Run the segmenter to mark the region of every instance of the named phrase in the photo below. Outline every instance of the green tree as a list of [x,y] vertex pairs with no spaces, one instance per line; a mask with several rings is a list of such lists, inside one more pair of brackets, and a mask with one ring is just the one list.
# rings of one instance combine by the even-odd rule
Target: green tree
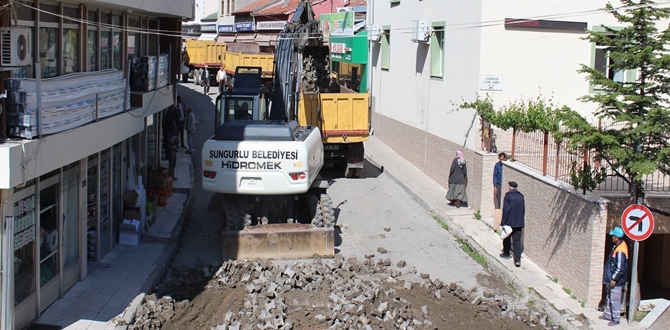
[[[569,110],[561,112],[562,125],[568,129],[566,135],[570,140],[573,147],[581,147],[595,151],[599,161],[604,161],[616,175],[629,184],[631,202],[636,202],[644,196],[643,177],[657,170],[670,175],[670,146],[669,142],[670,114],[667,108],[670,102],[668,91],[670,87],[670,57],[667,46],[670,39],[670,26],[660,30],[661,21],[670,17],[670,8],[660,8],[651,0],[622,0],[623,7],[615,8],[609,2],[606,8],[624,28],[616,29],[602,25],[604,32],[592,31],[584,39],[603,48],[607,63],[606,67],[593,67],[582,64],[579,72],[586,74],[589,82],[599,90],[580,99],[584,102],[595,103],[598,107],[594,113],[598,118],[613,122],[612,127],[599,130],[573,111]],[[637,78],[629,80],[619,78],[633,73]]]

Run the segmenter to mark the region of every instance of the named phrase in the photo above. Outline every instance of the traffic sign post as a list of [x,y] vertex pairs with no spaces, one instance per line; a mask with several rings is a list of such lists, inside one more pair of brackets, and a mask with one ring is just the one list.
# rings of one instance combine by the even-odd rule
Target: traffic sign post
[[645,240],[650,237],[654,229],[654,220],[653,215],[647,207],[641,204],[634,204],[629,206],[624,210],[621,221],[622,228],[625,234],[634,241],[632,264],[632,269],[631,288],[629,298],[628,319],[628,323],[632,324],[635,311],[635,307],[637,291],[637,268],[639,249],[639,242]]

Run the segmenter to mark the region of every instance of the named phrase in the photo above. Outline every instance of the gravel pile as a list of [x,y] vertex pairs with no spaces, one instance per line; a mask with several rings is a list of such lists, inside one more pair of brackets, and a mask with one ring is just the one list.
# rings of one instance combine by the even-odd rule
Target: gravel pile
[[[217,324],[210,327],[217,330],[262,329],[437,329],[449,324],[442,310],[438,311],[439,301],[449,299],[476,310],[477,316],[492,320],[501,319],[513,320],[542,328],[546,328],[546,315],[531,311],[524,305],[517,302],[511,297],[500,295],[493,290],[476,288],[467,291],[457,283],[445,284],[438,279],[431,279],[429,274],[418,274],[413,270],[406,269],[404,260],[392,266],[390,260],[367,255],[365,260],[345,259],[339,255],[333,259],[318,259],[312,262],[296,263],[282,265],[267,261],[227,261],[214,273],[204,290],[244,290],[243,301],[235,305],[217,319]],[[135,322],[128,329],[159,329],[182,310],[189,308],[189,300],[177,301],[170,297],[157,298],[153,296],[146,296],[145,303],[135,312]],[[208,265],[202,268],[182,269],[169,275],[173,282],[164,284],[163,288],[172,288],[181,294],[188,291],[188,283],[198,283],[199,276],[205,276],[211,269]]]

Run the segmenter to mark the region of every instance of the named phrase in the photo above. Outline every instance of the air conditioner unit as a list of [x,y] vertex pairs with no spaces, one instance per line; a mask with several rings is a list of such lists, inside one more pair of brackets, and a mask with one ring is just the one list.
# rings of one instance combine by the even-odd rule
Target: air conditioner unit
[[32,44],[31,31],[29,28],[2,28],[0,31],[0,48],[1,65],[10,67],[19,66],[27,66],[32,64],[32,59],[31,42]]
[[352,7],[340,7],[336,9],[337,14],[338,13],[343,12],[353,12],[354,10],[354,8]]
[[414,20],[412,26],[413,27],[412,32],[412,41],[420,43],[429,43],[430,37],[430,29],[426,20]]
[[368,30],[368,41],[375,42],[380,42],[381,38],[381,33],[382,35],[381,29],[379,25],[373,24],[374,25],[370,25],[370,27]]

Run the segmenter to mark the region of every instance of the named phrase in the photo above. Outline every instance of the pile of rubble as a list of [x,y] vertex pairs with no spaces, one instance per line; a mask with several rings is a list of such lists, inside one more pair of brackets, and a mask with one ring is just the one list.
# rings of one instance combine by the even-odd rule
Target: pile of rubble
[[[463,323],[464,314],[470,323],[475,319],[481,325],[511,329],[546,326],[546,316],[532,311],[512,298],[498,294],[492,290],[475,288],[467,291],[457,283],[446,285],[438,279],[431,279],[428,274],[418,274],[413,270],[406,270],[404,260],[392,267],[390,259],[375,259],[374,255],[367,255],[366,260],[346,259],[338,255],[335,259],[323,259],[283,265],[267,261],[227,261],[218,269],[205,289],[226,292],[233,290],[243,290],[243,300],[225,307],[228,311],[221,315],[206,316],[210,329],[221,330],[260,329],[309,329],[313,328],[352,329],[425,329],[468,328],[477,325]],[[158,329],[167,324],[169,329],[172,322],[176,328],[180,315],[190,308],[196,308],[187,301],[177,302],[168,296],[158,299],[149,295],[142,306],[137,310],[134,325],[128,329]],[[185,274],[208,273],[210,267],[203,269],[190,269]],[[173,276],[183,285],[186,276]],[[165,286],[179,288],[179,283]],[[460,322],[460,326],[453,326],[454,321]],[[206,302],[219,305],[223,302]]]

